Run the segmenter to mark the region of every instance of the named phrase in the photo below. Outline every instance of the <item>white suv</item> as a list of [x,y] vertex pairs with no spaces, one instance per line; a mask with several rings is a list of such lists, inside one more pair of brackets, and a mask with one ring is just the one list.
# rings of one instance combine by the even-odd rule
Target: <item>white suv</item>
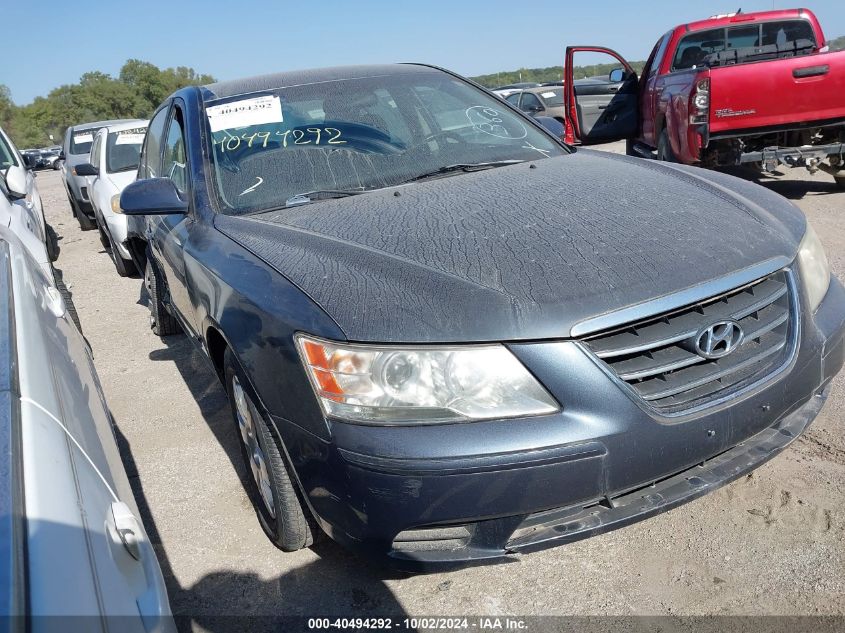
[[104,126],[95,134],[90,154],[90,163],[81,164],[76,167],[77,174],[89,177],[88,191],[102,243],[111,255],[119,276],[129,276],[137,271],[125,243],[127,236],[127,219],[120,209],[119,198],[124,188],[136,179],[140,153],[149,121],[137,120]]

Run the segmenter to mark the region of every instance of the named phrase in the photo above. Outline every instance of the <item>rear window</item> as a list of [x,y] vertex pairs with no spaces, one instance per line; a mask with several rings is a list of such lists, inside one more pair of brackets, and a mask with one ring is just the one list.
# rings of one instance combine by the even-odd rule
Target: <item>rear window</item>
[[140,154],[146,132],[146,126],[112,132],[108,134],[106,150],[106,167],[108,173],[127,171],[133,171],[138,170]]
[[563,106],[563,88],[551,88],[541,92],[540,95],[547,106],[552,107]]
[[706,66],[716,66],[767,60],[810,53],[817,46],[812,26],[805,20],[780,20],[698,31],[685,36],[678,45],[673,63],[672,70],[682,70]]
[[92,129],[78,130],[74,130],[71,136],[69,149],[71,154],[75,155],[88,154],[90,151],[97,129],[93,128]]

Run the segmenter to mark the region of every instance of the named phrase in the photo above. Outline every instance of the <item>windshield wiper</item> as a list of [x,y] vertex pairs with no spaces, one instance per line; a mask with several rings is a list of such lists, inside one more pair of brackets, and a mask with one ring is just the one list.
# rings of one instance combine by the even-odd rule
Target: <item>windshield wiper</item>
[[432,171],[424,173],[404,181],[401,184],[436,178],[452,173],[461,172],[470,172],[483,170],[498,167],[516,164],[524,162],[523,160],[512,159],[506,160],[477,163],[462,163],[444,166]]
[[316,190],[313,191],[297,194],[287,199],[285,203],[285,207],[295,206],[309,203],[315,201],[332,199],[346,197],[365,193],[368,191],[362,190]]

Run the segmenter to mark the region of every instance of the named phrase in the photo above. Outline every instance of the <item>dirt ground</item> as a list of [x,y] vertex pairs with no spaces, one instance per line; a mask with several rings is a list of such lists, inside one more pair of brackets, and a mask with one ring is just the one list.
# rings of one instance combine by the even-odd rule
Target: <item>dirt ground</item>
[[[124,455],[151,538],[156,545],[175,614],[191,615],[194,630],[219,630],[210,616],[249,614],[324,616],[515,615],[845,614],[845,373],[835,380],[830,399],[810,430],[785,452],[749,476],[703,498],[636,525],[584,541],[516,558],[513,562],[434,575],[406,576],[394,574],[355,556],[331,542],[297,553],[283,553],[272,546],[263,534],[243,487],[246,475],[223,388],[182,335],[163,341],[152,334],[140,279],[118,277],[95,232],[82,232],[71,214],[58,172],[39,172],[37,180],[48,220],[62,237],[59,267],[70,285],[119,434],[125,439]],[[809,216],[826,248],[836,275],[845,280],[845,191],[838,190],[830,176],[795,169],[761,182],[794,201]]]

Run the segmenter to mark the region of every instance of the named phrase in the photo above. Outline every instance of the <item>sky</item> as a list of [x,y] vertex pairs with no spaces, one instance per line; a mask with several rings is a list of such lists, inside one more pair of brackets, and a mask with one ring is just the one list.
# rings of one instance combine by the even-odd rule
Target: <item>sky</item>
[[142,2],[42,0],[9,2],[3,9],[3,23],[15,27],[4,31],[4,38],[13,40],[0,67],[0,83],[9,86],[14,102],[23,105],[61,85],[76,82],[83,73],[96,70],[116,76],[126,59],[137,58],[163,67],[188,66],[222,80],[285,70],[349,64],[412,61],[436,64],[468,76],[525,68],[562,65],[565,46],[576,44],[603,45],[614,49],[630,60],[645,59],[658,38],[673,26],[719,13],[805,6],[816,13],[829,40],[845,33],[845,0],[801,0],[804,5],[776,0],[659,0],[646,2],[539,0],[520,2],[512,0],[390,0],[301,0],[295,3],[284,0],[146,0]]

